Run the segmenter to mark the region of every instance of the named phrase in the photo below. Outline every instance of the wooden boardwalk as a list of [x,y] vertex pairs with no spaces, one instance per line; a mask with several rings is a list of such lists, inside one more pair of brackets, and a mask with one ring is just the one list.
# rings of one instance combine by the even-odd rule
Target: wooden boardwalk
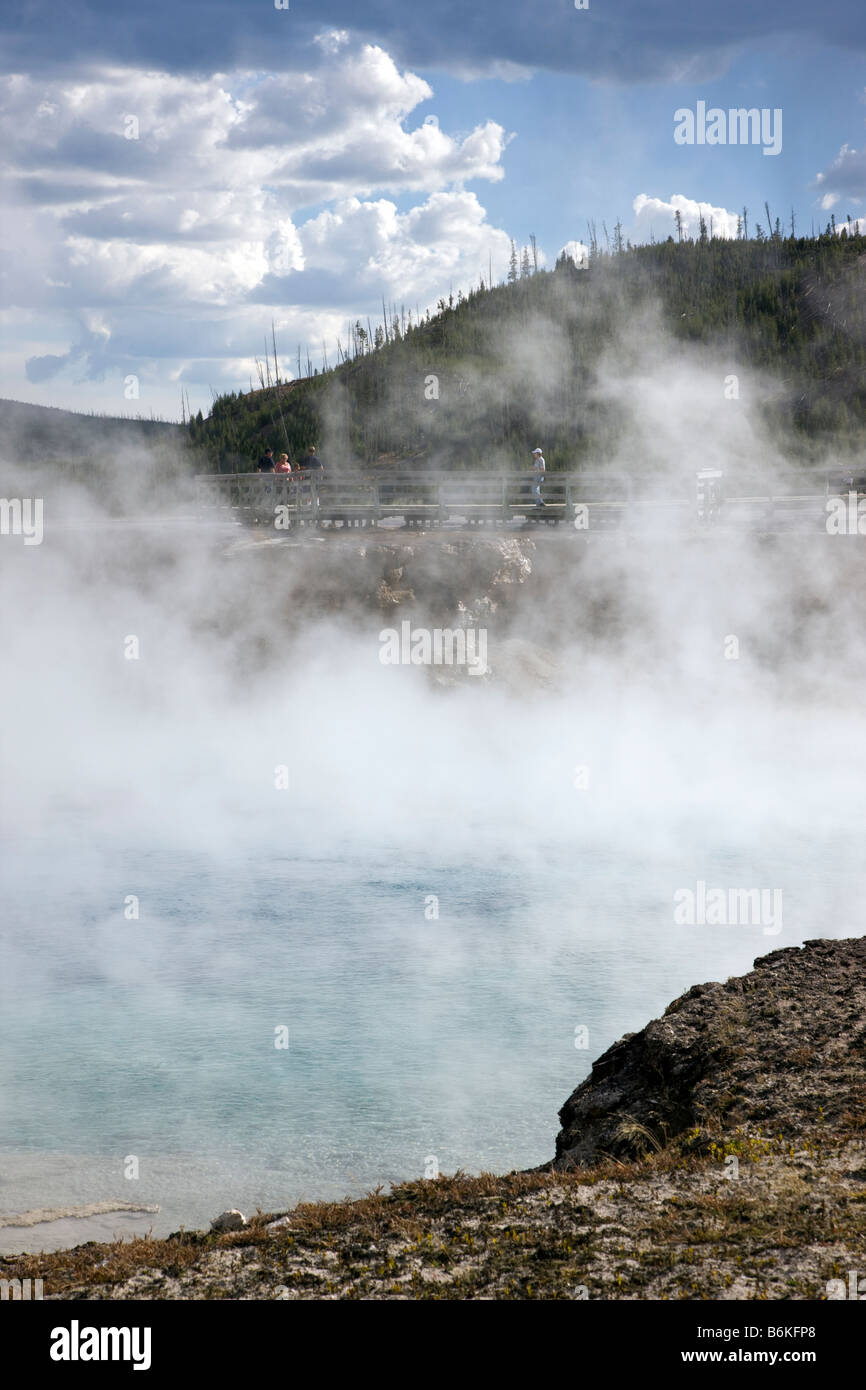
[[729,495],[709,519],[686,494],[649,498],[635,496],[630,475],[622,472],[586,473],[547,472],[542,485],[543,508],[535,505],[533,473],[439,472],[415,470],[372,475],[355,473],[318,477],[296,472],[291,474],[251,473],[200,475],[195,479],[199,511],[229,514],[236,519],[285,531],[301,528],[375,528],[500,527],[520,524],[566,528],[576,534],[630,530],[670,532],[720,527],[762,531],[825,530],[825,499],[831,493],[830,470],[818,470],[807,478],[794,473],[777,492],[748,487],[738,495]]
[[352,476],[319,479],[301,474],[200,474],[196,479],[198,506],[203,509],[222,508],[283,529],[306,526],[374,527],[383,523],[426,528],[452,524],[501,526],[522,518],[535,524],[574,526],[581,518],[580,507],[592,509],[595,527],[616,524],[617,514],[631,503],[631,482],[626,474],[582,474],[548,473],[542,486],[543,508],[535,505],[532,473],[415,473],[393,473],[386,477]]

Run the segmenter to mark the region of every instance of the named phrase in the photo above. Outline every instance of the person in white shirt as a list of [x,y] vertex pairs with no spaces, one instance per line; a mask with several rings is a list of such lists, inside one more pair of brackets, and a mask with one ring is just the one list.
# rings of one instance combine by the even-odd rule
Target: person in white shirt
[[546,506],[541,496],[541,486],[544,480],[546,465],[540,448],[536,448],[533,452],[533,467],[534,477],[532,490],[532,494],[536,499],[536,507]]

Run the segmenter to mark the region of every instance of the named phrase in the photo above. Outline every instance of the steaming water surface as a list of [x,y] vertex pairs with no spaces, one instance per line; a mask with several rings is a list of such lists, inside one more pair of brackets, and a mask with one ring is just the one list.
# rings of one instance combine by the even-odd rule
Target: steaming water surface
[[[583,854],[579,845],[530,871],[468,858],[443,864],[293,855],[277,844],[215,863],[204,855],[116,853],[104,868],[105,895],[135,881],[148,905],[147,921],[107,920],[88,855],[86,879],[67,858],[45,882],[44,845],[2,863],[4,879],[18,882],[3,932],[16,989],[4,989],[4,1176],[0,1206],[7,1212],[114,1198],[162,1207],[138,1226],[162,1232],[206,1221],[227,1205],[277,1210],[303,1198],[339,1196],[422,1174],[432,1155],[442,1171],[502,1171],[551,1157],[558,1108],[604,1046],[653,1016],[690,983],[747,969],[754,955],[816,934],[843,934],[856,841],[854,836],[761,856],[768,882],[783,882],[794,923],[777,938],[758,926],[678,927],[672,922],[672,889],[689,882],[689,864]],[[710,881],[754,881],[746,846],[702,860]],[[43,1227],[3,1232],[8,1250],[52,1239]],[[424,917],[431,883],[439,890],[439,919]],[[124,1180],[124,1158],[138,1156],[140,1178]],[[289,1027],[289,1049],[274,1048],[274,1029]],[[589,1029],[588,1049],[574,1048],[577,1025]]]
[[[841,692],[831,707],[799,706],[740,666],[697,682],[684,675],[643,688],[635,666],[581,664],[559,690],[516,697],[491,685],[430,695],[419,673],[380,666],[375,632],[317,630],[273,670],[238,687],[191,624],[177,590],[144,597],[119,584],[65,586],[30,560],[17,618],[5,631],[4,818],[0,1007],[0,1250],[39,1248],[125,1231],[204,1225],[225,1206],[271,1210],[442,1171],[507,1171],[552,1157],[559,1108],[609,1043],[641,1026],[691,984],[747,971],[756,955],[812,937],[858,935],[864,886],[859,829],[866,759],[860,703]],[[675,923],[674,894],[698,882],[783,892],[782,921],[727,926]],[[14,1213],[101,1203],[160,1205],[157,1213],[1,1225]],[[142,632],[143,660],[128,664],[118,655],[126,633]],[[288,793],[275,791],[272,769],[285,759],[292,775]],[[573,767],[591,763],[590,789],[575,789]],[[288,1028],[288,1048],[274,1047],[278,1028]]]

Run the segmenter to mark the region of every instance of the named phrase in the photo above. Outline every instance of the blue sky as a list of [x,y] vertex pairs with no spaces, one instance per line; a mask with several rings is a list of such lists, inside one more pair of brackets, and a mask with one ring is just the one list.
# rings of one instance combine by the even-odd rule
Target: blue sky
[[[0,396],[74,408],[178,417],[182,388],[205,411],[214,391],[246,387],[273,317],[286,374],[301,341],[318,363],[323,340],[331,356],[350,319],[375,315],[382,299],[432,307],[441,294],[477,283],[492,256],[496,279],[505,273],[511,236],[522,246],[533,232],[548,265],[566,244],[579,257],[589,218],[638,241],[670,234],[676,207],[692,231],[702,210],[719,233],[733,235],[739,210],[764,223],[764,200],[787,227],[793,207],[800,232],[835,218],[866,216],[866,10],[846,1],[683,6],[668,0],[592,0],[583,12],[568,0],[516,5],[429,0],[422,6],[389,0],[292,0],[286,12],[263,0],[188,0],[184,6],[83,0],[70,7],[20,0],[0,14],[0,117],[3,148],[0,241]],[[766,156],[759,144],[676,144],[674,112],[704,107],[782,110],[782,150]]]

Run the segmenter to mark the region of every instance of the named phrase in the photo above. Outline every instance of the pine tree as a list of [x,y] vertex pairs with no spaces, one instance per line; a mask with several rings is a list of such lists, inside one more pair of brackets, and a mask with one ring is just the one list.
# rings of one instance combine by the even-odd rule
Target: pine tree
[[[383,454],[425,450],[429,460],[449,460],[459,450],[468,467],[484,467],[486,459],[513,459],[538,408],[529,383],[491,352],[491,341],[519,331],[528,309],[554,321],[574,349],[561,354],[562,380],[552,380],[557,408],[548,443],[551,462],[566,458],[577,468],[610,442],[610,410],[604,401],[568,390],[564,376],[574,365],[603,352],[627,317],[649,294],[658,299],[669,328],[700,344],[737,337],[745,360],[793,381],[793,408],[766,403],[765,418],[773,428],[791,427],[806,450],[810,440],[837,439],[865,429],[866,313],[857,269],[866,247],[859,219],[834,219],[815,237],[788,238],[777,220],[747,230],[745,207],[737,224],[738,240],[716,235],[707,213],[700,236],[690,237],[685,212],[675,216],[676,232],[660,242],[620,250],[620,223],[611,231],[610,250],[618,258],[615,268],[599,250],[594,224],[590,223],[591,271],[582,273],[561,253],[555,270],[540,269],[524,280],[516,246],[513,280],[521,280],[520,295],[474,289],[441,299],[437,308],[404,315],[386,304],[379,330],[349,324],[350,351],[339,346],[340,365],[331,370],[307,368],[307,378],[290,391],[230,393],[214,399],[209,418],[194,423],[187,403],[192,462],[226,471],[244,470],[285,428],[284,447],[298,454],[332,421],[339,452],[362,466]],[[490,389],[459,400],[459,415],[436,410],[419,419],[407,407],[420,361],[428,371],[461,377],[471,367]],[[833,312],[827,315],[824,287],[833,288]],[[374,345],[387,351],[387,365],[370,351]],[[261,360],[255,366],[263,384],[267,374]],[[581,315],[570,312],[579,296]],[[277,371],[271,350],[271,383]]]
[[518,261],[516,248],[513,238],[511,241],[511,249],[509,263],[509,268],[507,274],[507,280],[509,284],[515,284],[518,278]]

